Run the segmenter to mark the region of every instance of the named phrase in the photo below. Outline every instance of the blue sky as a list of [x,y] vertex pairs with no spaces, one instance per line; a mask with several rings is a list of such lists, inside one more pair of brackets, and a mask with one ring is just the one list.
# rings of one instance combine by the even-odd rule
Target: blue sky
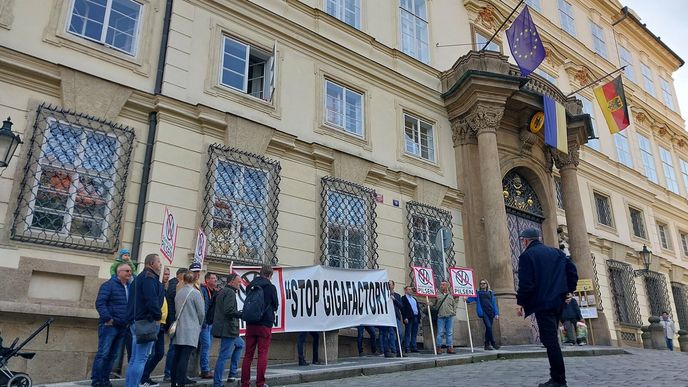
[[620,0],[622,4],[634,10],[641,20],[656,35],[687,63],[673,74],[675,88],[681,114],[684,119],[688,118],[688,28],[684,22],[688,15],[688,0]]

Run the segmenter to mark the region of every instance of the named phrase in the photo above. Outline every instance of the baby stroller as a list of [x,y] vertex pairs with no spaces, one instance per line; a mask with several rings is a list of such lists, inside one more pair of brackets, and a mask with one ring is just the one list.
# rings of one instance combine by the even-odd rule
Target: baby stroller
[[[55,320],[51,318],[44,323],[25,340],[17,346],[18,338],[16,338],[9,347],[4,347],[2,344],[2,337],[0,337],[0,387],[32,387],[32,381],[29,375],[25,373],[10,371],[7,365],[10,359],[14,357],[21,357],[27,359],[33,359],[36,353],[24,352],[19,351],[44,329],[48,327]],[[46,335],[46,344],[48,339]]]

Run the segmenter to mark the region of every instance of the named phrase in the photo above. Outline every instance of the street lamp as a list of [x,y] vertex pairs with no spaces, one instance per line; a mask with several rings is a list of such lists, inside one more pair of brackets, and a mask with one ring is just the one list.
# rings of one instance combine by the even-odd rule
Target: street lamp
[[9,116],[3,123],[2,128],[0,128],[0,168],[4,168],[8,166],[10,161],[13,156],[18,145],[22,143],[19,134],[14,134],[11,130],[13,124]]
[[646,245],[643,245],[643,249],[641,251],[637,251],[643,263],[644,267],[644,269],[634,271],[635,276],[640,276],[645,275],[649,272],[649,268],[651,263],[652,257],[652,252],[648,249]]

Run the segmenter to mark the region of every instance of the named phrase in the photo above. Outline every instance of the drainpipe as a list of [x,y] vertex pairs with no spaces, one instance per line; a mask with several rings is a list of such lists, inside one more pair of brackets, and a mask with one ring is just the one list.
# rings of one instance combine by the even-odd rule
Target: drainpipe
[[[154,110],[149,113],[149,122],[145,153],[142,172],[141,183],[138,198],[134,232],[132,246],[132,260],[139,263],[139,251],[141,246],[142,230],[148,192],[150,172],[152,164],[152,159],[157,130],[158,116],[158,112]],[[169,36],[170,27],[173,5],[173,0],[167,0],[166,5],[162,35],[160,44],[159,55],[154,92],[155,96],[161,93]]]

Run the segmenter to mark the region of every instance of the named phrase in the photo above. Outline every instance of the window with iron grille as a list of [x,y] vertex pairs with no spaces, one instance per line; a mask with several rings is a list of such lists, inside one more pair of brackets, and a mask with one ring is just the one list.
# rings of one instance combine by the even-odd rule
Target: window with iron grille
[[629,212],[631,220],[633,233],[637,237],[646,239],[645,225],[644,224],[643,213],[642,211],[632,207],[629,207]]
[[135,55],[139,31],[140,19],[143,5],[138,2],[130,0],[74,0],[70,12],[70,19],[68,27],[69,32],[87,39],[100,43],[131,55]]
[[676,282],[671,282],[672,291],[675,304],[677,311],[677,317],[679,324],[682,329],[686,329],[688,326],[688,286],[684,284]]
[[328,266],[353,269],[378,269],[377,257],[376,206],[374,190],[363,186],[332,177],[322,177],[321,203],[321,264]]
[[202,226],[208,238],[208,260],[225,263],[230,261],[257,264],[267,263],[276,264],[279,189],[281,166],[278,162],[265,157],[216,144],[209,147]]
[[[681,242],[683,250],[684,257],[688,257],[688,234],[681,232],[680,234]],[[688,325],[686,326],[687,328],[688,326]]]
[[276,63],[276,45],[271,53],[242,42],[229,36],[224,36],[222,40],[222,55],[220,73],[220,83],[225,86],[265,101],[272,101],[275,89]]
[[404,114],[405,128],[404,126],[405,150],[408,154],[433,162],[435,161],[434,146],[434,132],[432,124],[423,120],[408,114]]
[[556,200],[557,208],[562,209],[564,209],[563,194],[561,179],[560,177],[554,177],[555,186]]
[[651,316],[661,316],[662,312],[666,311],[670,316],[672,314],[665,276],[661,273],[650,271],[644,276],[647,295],[649,300]]
[[29,143],[29,152],[21,183],[21,189],[11,231],[12,239],[91,251],[114,252],[119,243],[123,203],[134,136],[133,130],[125,127],[84,115],[67,111],[52,106],[40,105],[38,109],[33,133]]
[[448,267],[453,267],[456,263],[454,257],[453,242],[442,250],[443,244],[440,232],[441,228],[452,230],[451,221],[451,212],[416,202],[408,202],[406,206],[407,212],[408,241],[409,245],[409,266],[432,267],[436,283],[447,279]]
[[428,42],[429,40],[427,7],[426,0],[400,0],[401,36],[401,51],[415,58],[424,63],[429,63],[429,58]]
[[595,191],[594,196],[598,223],[608,226],[613,227],[613,219],[611,210],[609,197],[596,192]]
[[631,265],[621,262],[613,260],[608,260],[607,263],[610,286],[614,302],[616,319],[620,323],[640,327],[641,321],[635,286],[634,275]]
[[326,7],[326,12],[330,15],[360,30],[360,21],[361,17],[360,4],[360,0],[327,0]]
[[668,228],[668,225],[658,222],[657,221],[657,225],[660,242],[662,248],[667,249],[671,249],[672,245],[670,236]]

